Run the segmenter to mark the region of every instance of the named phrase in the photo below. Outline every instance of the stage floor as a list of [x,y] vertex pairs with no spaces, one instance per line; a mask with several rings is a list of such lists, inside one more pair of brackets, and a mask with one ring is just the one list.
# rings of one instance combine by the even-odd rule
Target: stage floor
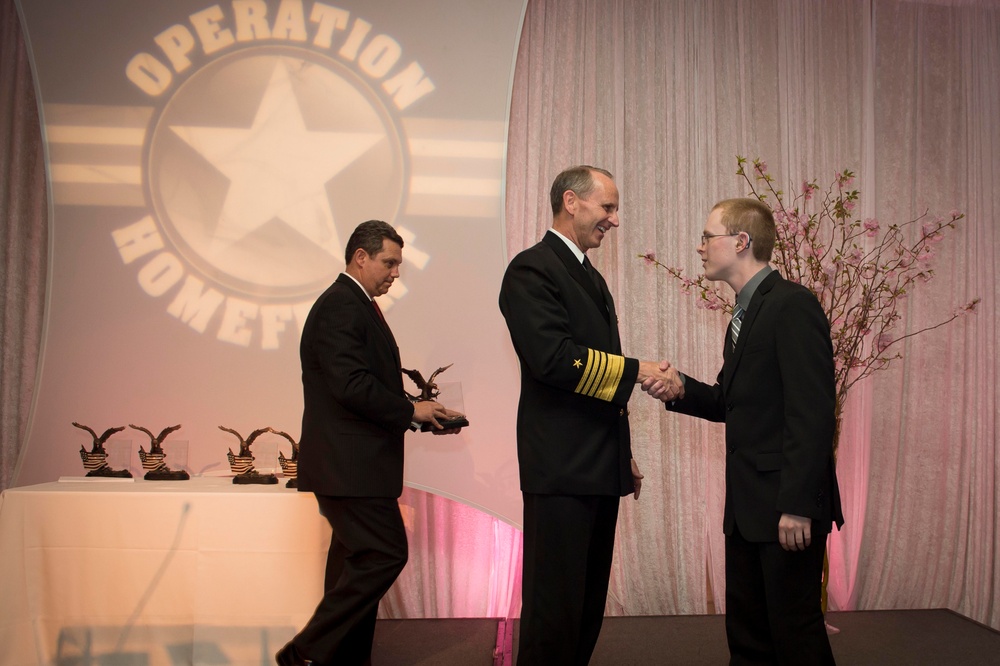
[[[834,653],[840,666],[907,666],[1000,665],[1000,633],[946,609],[926,610],[869,611],[828,613],[828,621],[842,631],[830,637]],[[63,628],[52,664],[58,666],[110,665],[119,666],[163,666],[240,664],[262,666],[273,664],[274,654],[294,632],[294,628],[203,627],[192,637],[191,627],[90,627]],[[518,623],[495,618],[381,620],[377,622],[373,662],[377,666],[513,666],[516,660]],[[728,663],[723,615],[607,617],[592,662],[592,666],[668,665],[687,666],[719,666]],[[0,665],[11,663],[0,645]]]
[[[842,631],[830,637],[836,660],[843,666],[884,666],[894,664],[911,666],[1000,665],[1000,633],[948,610],[923,610],[832,612],[828,614],[828,622]],[[640,665],[717,666],[729,663],[723,615],[706,616],[607,617],[592,662],[592,666],[619,666]],[[515,663],[518,625],[516,619],[506,642],[514,648],[497,660],[493,655],[499,644],[501,655],[506,631],[503,621],[491,619],[444,620],[384,620],[378,622],[373,662],[377,666],[429,665],[442,666],[467,666]]]

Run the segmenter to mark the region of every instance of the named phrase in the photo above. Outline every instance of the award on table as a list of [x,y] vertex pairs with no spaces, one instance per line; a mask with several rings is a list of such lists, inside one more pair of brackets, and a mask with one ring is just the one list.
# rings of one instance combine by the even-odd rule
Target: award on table
[[234,435],[240,440],[239,452],[234,454],[230,448],[227,455],[231,470],[234,474],[233,484],[278,484],[277,476],[272,473],[263,474],[254,469],[253,462],[255,458],[251,452],[251,447],[255,439],[265,432],[274,432],[270,427],[261,428],[253,431],[245,440],[238,431],[219,425],[219,429]]
[[283,476],[289,480],[285,483],[287,488],[297,488],[297,465],[299,450],[299,445],[291,436],[284,432],[271,429],[271,432],[275,434],[283,437],[290,442],[292,449],[292,453],[291,458],[286,458],[280,450],[278,454],[278,461],[283,473]]
[[108,452],[104,445],[111,435],[124,430],[124,426],[108,428],[102,435],[98,436],[94,430],[87,426],[76,422],[72,422],[73,426],[87,431],[92,437],[93,442],[91,451],[87,451],[82,445],[79,452],[84,467],[87,471],[86,477],[127,478],[132,478],[131,472],[127,469],[113,469],[108,463]]
[[148,453],[140,444],[139,455],[142,466],[145,471],[144,479],[153,481],[166,480],[187,480],[191,477],[184,469],[172,470],[165,463],[166,454],[162,445],[167,435],[181,428],[180,424],[165,428],[155,437],[149,429],[129,423],[131,428],[144,432],[150,439],[150,449]]
[[[464,412],[460,383],[449,383],[447,392],[435,382],[438,375],[450,368],[452,364],[434,370],[429,379],[425,380],[419,371],[402,368],[402,372],[408,376],[416,385],[420,392],[417,396],[406,392],[407,397],[414,402],[433,400],[439,402],[446,408],[459,413],[456,417],[448,419],[437,419],[444,429],[457,428],[469,426],[469,422]],[[435,431],[433,424],[423,423],[420,428],[421,432]]]

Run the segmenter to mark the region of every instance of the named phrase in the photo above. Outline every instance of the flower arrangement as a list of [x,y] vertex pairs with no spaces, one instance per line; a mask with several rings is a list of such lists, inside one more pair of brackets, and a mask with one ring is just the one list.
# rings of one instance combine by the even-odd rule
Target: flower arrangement
[[[975,312],[981,299],[975,298],[952,311],[946,319],[900,336],[892,332],[901,317],[901,304],[915,287],[932,279],[935,248],[965,215],[955,209],[945,216],[929,217],[928,212],[902,223],[884,225],[876,219],[859,219],[855,216],[860,194],[851,188],[855,174],[845,168],[824,191],[814,181],[803,182],[798,193],[790,199],[776,187],[765,162],[755,158],[748,167],[748,160],[737,155],[738,173],[749,185],[751,194],[771,209],[776,223],[776,240],[771,264],[786,278],[808,287],[818,298],[830,322],[835,364],[837,424],[850,387],[901,357],[898,342],[945,325],[966,314]],[[718,288],[703,275],[693,278],[685,277],[682,270],[659,263],[652,251],[639,256],[648,263],[661,267],[680,282],[682,290],[698,298],[698,307],[731,312],[732,306]]]

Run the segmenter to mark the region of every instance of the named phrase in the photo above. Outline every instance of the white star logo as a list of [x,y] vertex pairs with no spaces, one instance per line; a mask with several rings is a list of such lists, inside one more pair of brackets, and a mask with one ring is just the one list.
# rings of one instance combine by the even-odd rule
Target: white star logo
[[275,218],[279,219],[333,256],[339,257],[341,248],[326,188],[329,181],[385,138],[384,134],[373,132],[310,131],[305,125],[286,62],[281,59],[276,66],[261,100],[251,127],[246,129],[176,125],[169,128],[230,180],[208,257],[212,258]]

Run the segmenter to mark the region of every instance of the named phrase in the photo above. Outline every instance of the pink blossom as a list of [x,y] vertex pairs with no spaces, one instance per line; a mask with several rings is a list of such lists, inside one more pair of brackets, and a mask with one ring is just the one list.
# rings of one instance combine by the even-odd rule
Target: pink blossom
[[953,313],[955,316],[959,316],[971,313],[975,315],[978,311],[978,307],[982,299],[978,297],[960,307]]
[[866,231],[866,237],[873,238],[877,236],[879,229],[879,224],[877,219],[871,218],[865,219],[863,224]]
[[856,202],[852,200],[844,201],[844,209],[849,212],[853,212],[856,207]]
[[808,244],[804,249],[805,255],[808,257],[814,257],[818,258],[822,256],[824,252],[823,246],[819,244],[814,245]]
[[724,308],[724,304],[712,297],[707,293],[697,300],[696,304],[696,308],[712,311],[720,310]]
[[922,233],[926,240],[932,243],[938,243],[943,240],[943,235],[940,231],[944,224],[933,222],[926,222],[921,226]]
[[858,266],[862,261],[864,256],[862,251],[859,247],[855,247],[847,254],[846,259],[851,265]]
[[844,173],[838,172],[836,175],[836,180],[841,187],[845,187],[850,185],[854,180],[853,176],[849,176]]
[[646,264],[651,266],[657,263],[655,251],[650,250],[645,253],[641,256]]
[[925,246],[919,253],[916,258],[919,262],[926,264],[933,260],[935,255],[935,251],[929,247]]

